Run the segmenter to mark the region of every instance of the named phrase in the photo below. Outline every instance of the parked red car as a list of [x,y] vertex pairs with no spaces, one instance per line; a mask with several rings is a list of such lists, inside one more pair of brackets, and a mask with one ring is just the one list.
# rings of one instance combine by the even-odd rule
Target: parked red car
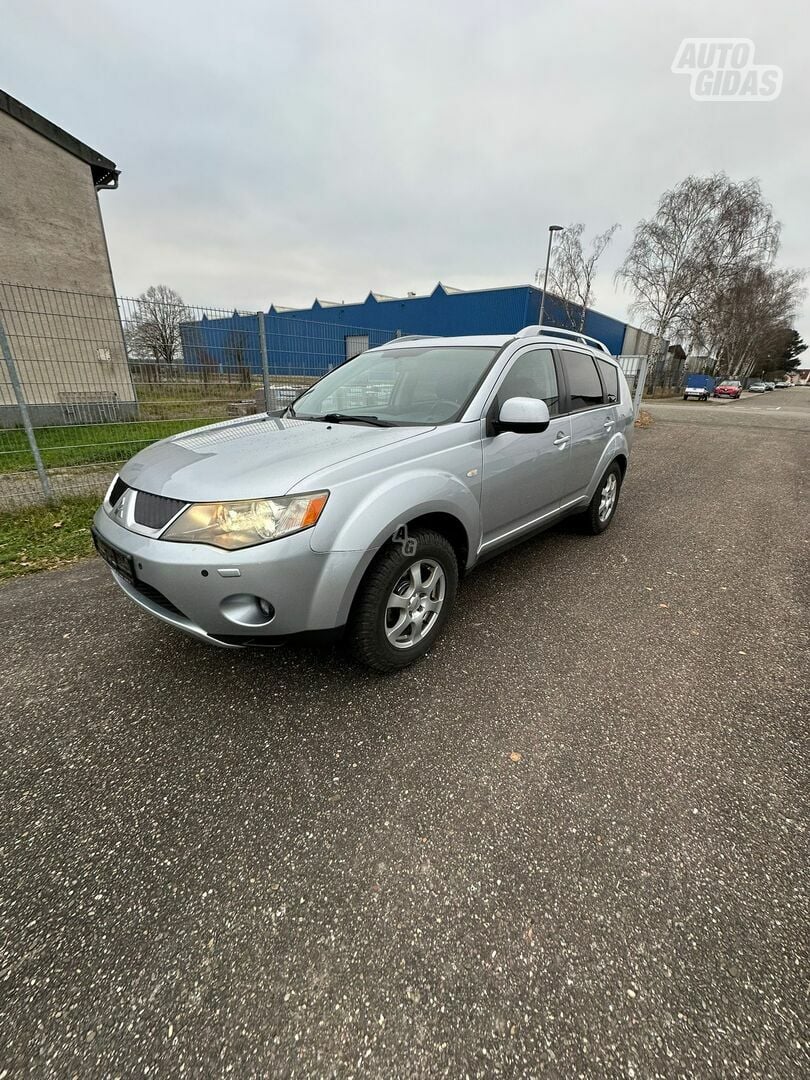
[[714,397],[724,397],[738,399],[741,397],[742,389],[742,383],[737,380],[725,380],[716,385],[714,392]]

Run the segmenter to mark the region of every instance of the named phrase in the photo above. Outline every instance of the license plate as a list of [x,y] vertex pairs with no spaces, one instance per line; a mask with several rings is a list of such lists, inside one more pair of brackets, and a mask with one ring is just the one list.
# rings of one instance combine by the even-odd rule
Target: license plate
[[110,567],[132,584],[135,580],[134,563],[132,557],[116,548],[105,540],[93,529],[91,531],[94,544],[98,553]]

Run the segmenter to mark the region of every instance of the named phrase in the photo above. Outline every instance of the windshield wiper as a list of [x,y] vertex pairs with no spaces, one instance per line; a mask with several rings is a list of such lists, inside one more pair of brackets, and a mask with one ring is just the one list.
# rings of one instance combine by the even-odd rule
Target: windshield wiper
[[319,418],[325,422],[360,422],[369,424],[373,426],[384,427],[393,426],[391,422],[379,419],[377,416],[359,415],[333,412],[326,414]]

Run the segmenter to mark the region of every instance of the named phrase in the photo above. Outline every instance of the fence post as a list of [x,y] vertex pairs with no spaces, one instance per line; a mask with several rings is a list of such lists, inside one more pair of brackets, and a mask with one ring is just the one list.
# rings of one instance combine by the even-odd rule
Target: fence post
[[264,313],[260,311],[256,313],[258,322],[259,342],[262,370],[262,375],[264,392],[265,412],[269,414],[270,408],[270,378],[268,354],[267,349],[265,325]]
[[43,492],[48,502],[54,502],[53,491],[47,471],[44,466],[36,439],[23,389],[4,326],[0,320],[0,349],[8,371],[11,384],[22,419],[27,438],[34,460],[36,469]]
[[646,355],[639,358],[639,367],[634,397],[634,414],[636,418],[638,417],[645,388],[649,362],[649,358]]

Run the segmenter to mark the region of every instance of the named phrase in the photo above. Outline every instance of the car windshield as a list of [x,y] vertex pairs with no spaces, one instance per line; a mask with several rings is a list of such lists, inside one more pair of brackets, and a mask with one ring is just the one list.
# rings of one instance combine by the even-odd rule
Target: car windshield
[[367,417],[369,422],[411,425],[447,423],[457,418],[483,377],[499,349],[491,347],[426,346],[395,348],[363,353],[329,373],[297,399],[292,408],[293,415],[300,418],[361,420]]

